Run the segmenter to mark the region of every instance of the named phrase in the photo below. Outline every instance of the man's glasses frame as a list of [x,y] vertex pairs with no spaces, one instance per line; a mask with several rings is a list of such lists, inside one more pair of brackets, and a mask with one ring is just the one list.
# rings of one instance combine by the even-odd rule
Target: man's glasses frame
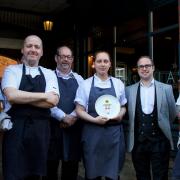
[[61,57],[59,58],[65,60],[67,57],[67,60],[73,60],[73,56],[69,55],[67,55],[55,54],[59,57]]
[[147,64],[143,65],[138,65],[137,68],[141,70],[143,70],[145,67],[145,69],[149,69],[154,65],[150,64]]

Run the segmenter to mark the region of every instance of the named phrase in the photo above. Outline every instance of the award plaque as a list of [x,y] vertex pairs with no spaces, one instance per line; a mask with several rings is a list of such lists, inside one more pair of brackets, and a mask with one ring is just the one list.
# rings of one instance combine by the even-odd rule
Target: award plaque
[[120,104],[117,98],[111,95],[103,95],[101,96],[96,100],[95,105],[95,109],[98,115],[101,116],[105,117],[109,119],[113,119],[114,118],[119,114],[120,110]]

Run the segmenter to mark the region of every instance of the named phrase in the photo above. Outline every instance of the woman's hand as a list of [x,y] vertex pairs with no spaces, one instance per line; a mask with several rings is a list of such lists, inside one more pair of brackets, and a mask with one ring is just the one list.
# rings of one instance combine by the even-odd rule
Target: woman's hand
[[102,125],[106,123],[109,119],[105,117],[99,116],[98,115],[95,119],[94,123]]

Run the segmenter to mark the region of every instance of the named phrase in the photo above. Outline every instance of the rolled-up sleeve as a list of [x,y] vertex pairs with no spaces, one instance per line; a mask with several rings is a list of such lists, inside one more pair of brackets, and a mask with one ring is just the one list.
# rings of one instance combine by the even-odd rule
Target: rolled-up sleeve
[[77,90],[76,95],[74,102],[79,104],[80,105],[81,105],[86,108],[87,104],[87,98],[85,93],[85,89],[84,89],[83,85],[80,85]]
[[54,72],[50,70],[47,70],[46,73],[46,78],[45,76],[46,80],[46,87],[45,92],[49,92],[52,91],[59,95],[60,95],[59,91],[57,78]]
[[64,118],[65,114],[62,110],[57,107],[53,107],[52,109],[51,107],[51,116],[59,121],[60,121]]

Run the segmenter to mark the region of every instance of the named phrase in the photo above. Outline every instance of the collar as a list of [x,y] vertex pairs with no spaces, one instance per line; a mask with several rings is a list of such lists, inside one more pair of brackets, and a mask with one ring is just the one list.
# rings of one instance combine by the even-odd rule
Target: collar
[[64,74],[61,72],[56,68],[56,72],[58,77],[66,78],[70,78],[74,77],[72,70],[67,74]]
[[154,86],[155,82],[154,78],[153,78],[150,83],[146,86],[144,85],[142,81],[140,81],[140,86],[143,87],[149,87]]
[[94,74],[94,78],[99,82],[106,82],[110,80],[111,78],[111,76],[107,76],[109,77],[105,80],[101,80],[96,74]]
[[38,66],[29,66],[24,64],[25,68],[28,69],[32,70],[37,69],[40,67]]

